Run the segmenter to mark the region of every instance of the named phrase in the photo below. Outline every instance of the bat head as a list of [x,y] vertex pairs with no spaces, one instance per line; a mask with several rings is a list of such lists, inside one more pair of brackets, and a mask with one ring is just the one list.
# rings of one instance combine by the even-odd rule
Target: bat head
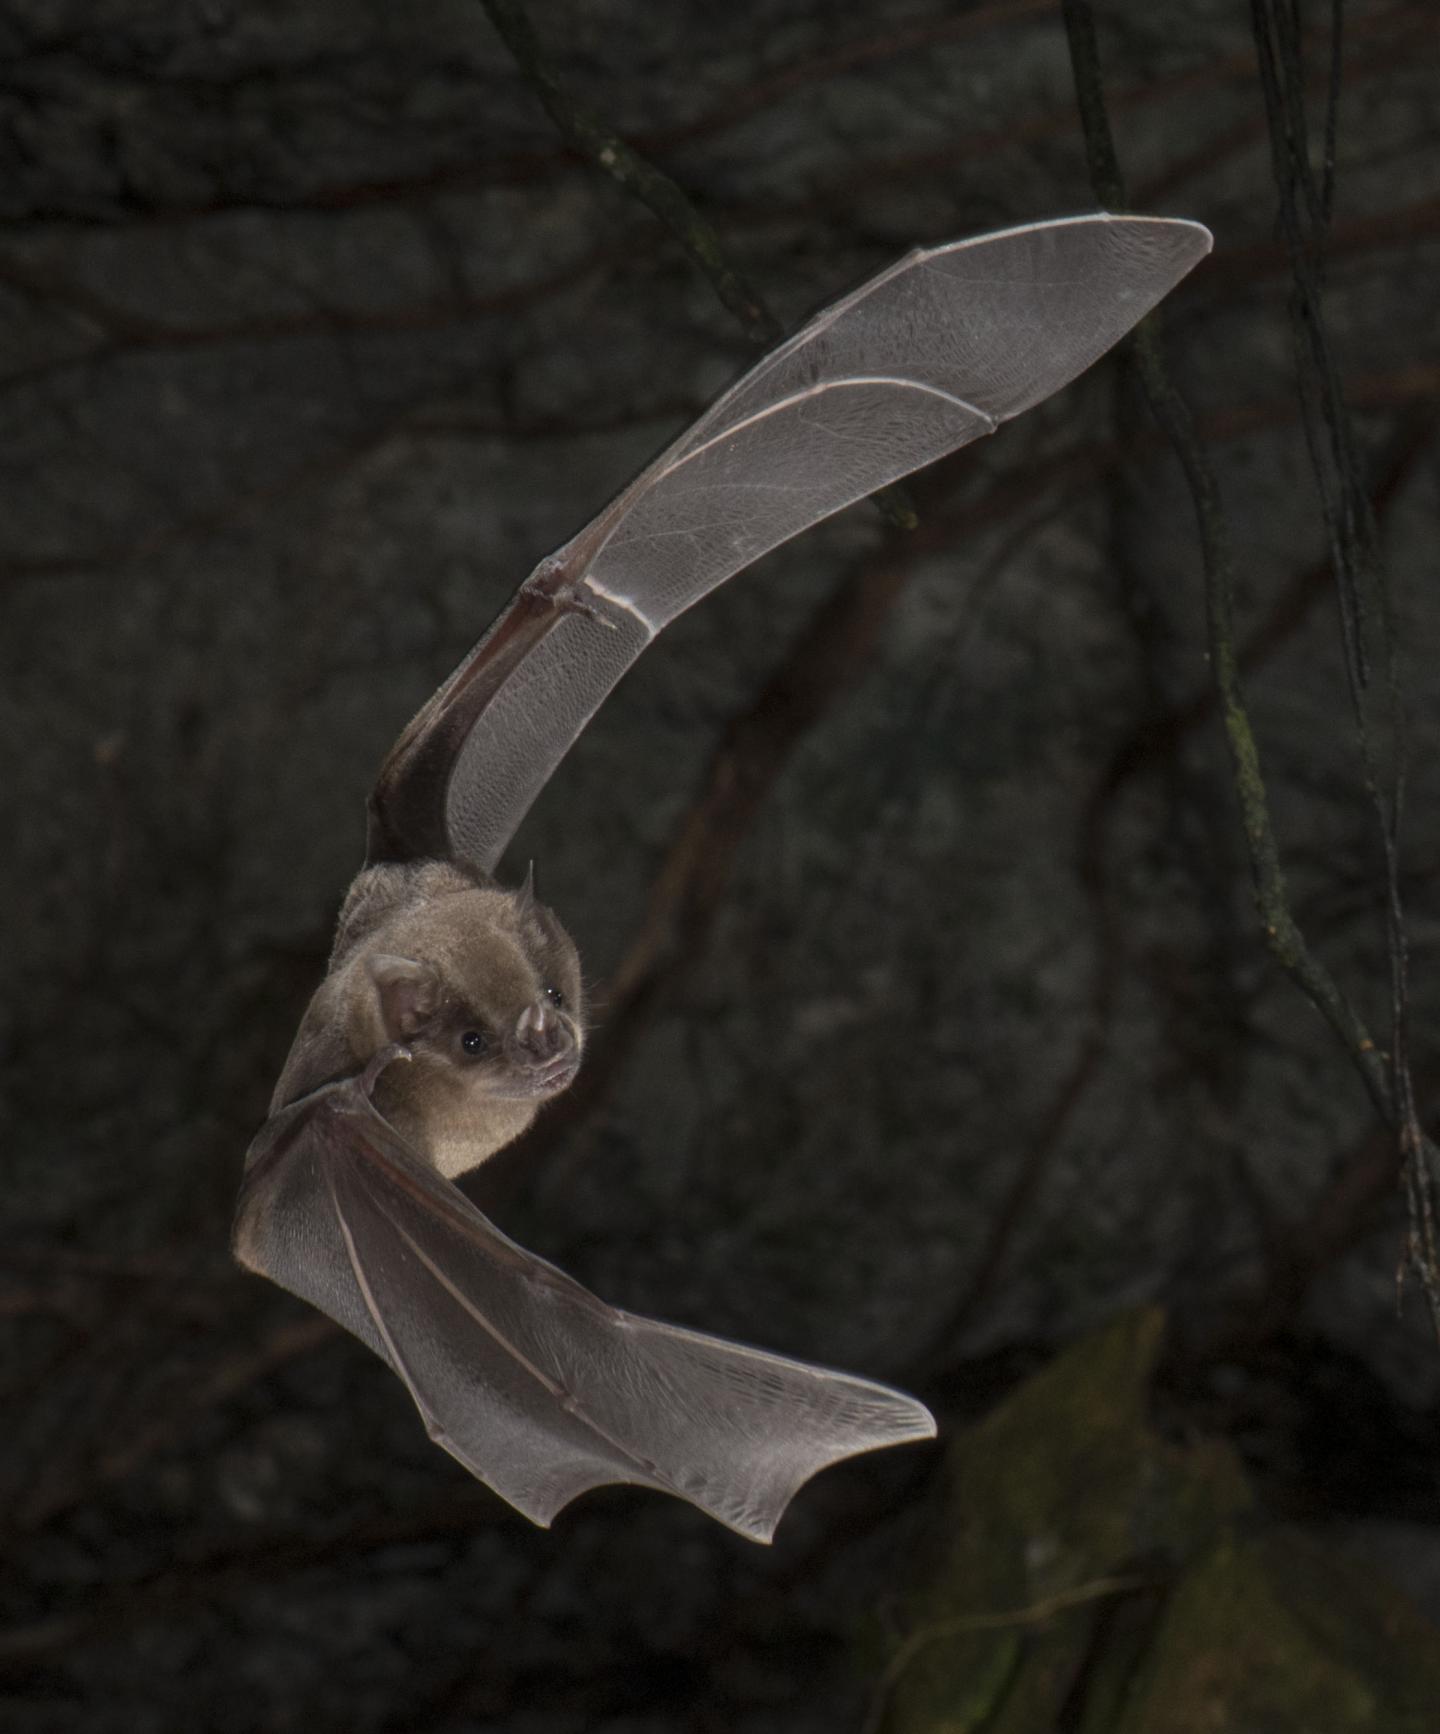
[[383,930],[380,947],[366,952],[363,963],[373,991],[369,1040],[404,1043],[413,1053],[413,1065],[395,1068],[382,1078],[377,1100],[388,1117],[422,1144],[443,1173],[463,1172],[523,1131],[542,1102],[566,1088],[578,1072],[585,1041],[584,993],[577,950],[553,911],[537,900],[529,883],[516,892],[479,884],[422,902]]
[[385,1036],[450,1067],[476,1094],[508,1099],[551,1096],[571,1081],[580,1062],[585,1036],[583,994],[577,951],[557,917],[526,888],[514,893],[479,887],[446,900],[435,921],[433,935],[414,934],[405,954],[377,950],[366,959]]

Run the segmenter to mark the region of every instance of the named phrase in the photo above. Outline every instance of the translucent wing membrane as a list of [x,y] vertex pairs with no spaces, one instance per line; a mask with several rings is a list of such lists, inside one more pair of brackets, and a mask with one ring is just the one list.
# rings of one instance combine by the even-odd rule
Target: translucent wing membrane
[[1177,220],[1100,215],[1038,224],[914,253],[814,318],[734,385],[577,537],[542,564],[451,680],[413,722],[385,767],[372,802],[371,859],[450,853],[490,872],[540,788],[625,670],[669,621],[764,553],[830,514],[986,433],[1068,383],[1122,337],[1210,249],[1210,235],[1201,225]]
[[546,1525],[572,1498],[597,1484],[634,1483],[680,1496],[751,1539],[767,1541],[796,1490],[821,1468],[853,1454],[934,1434],[934,1422],[922,1404],[883,1386],[656,1322],[608,1306],[565,1274],[509,1240],[453,1187],[424,1166],[352,1082],[328,1087],[271,1121],[247,1171],[237,1228],[237,1250],[244,1261],[329,1314],[380,1354],[404,1380],[431,1435],[479,1478],[535,1522]]

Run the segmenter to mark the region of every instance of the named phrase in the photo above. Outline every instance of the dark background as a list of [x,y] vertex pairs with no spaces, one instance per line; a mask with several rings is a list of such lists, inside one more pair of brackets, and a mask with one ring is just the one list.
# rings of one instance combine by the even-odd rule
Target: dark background
[[[1346,1051],[1264,950],[1209,672],[1196,522],[1184,475],[1119,359],[913,485],[921,529],[906,537],[862,505],[769,559],[673,627],[608,704],[516,840],[580,943],[602,1019],[586,1087],[473,1188],[504,1225],[617,1303],[906,1384],[937,1409],[942,1443],[836,1468],[804,1492],[766,1553],[674,1501],[610,1488],[533,1531],[429,1444],[399,1384],[358,1346],[227,1260],[233,1189],[362,846],[363,795],[389,740],[522,579],[756,352],[676,235],[565,142],[479,4],[6,2],[0,9],[0,609],[4,931],[0,1725],[21,1730],[858,1729],[886,1656],[868,1625],[898,1627],[937,1539],[946,1444],[1059,1349],[1141,1300],[1168,1309],[1159,1404],[1174,1436],[1227,1438],[1247,1461],[1265,1511],[1368,1559],[1440,1615],[1440,1351],[1413,1281],[1395,1308],[1404,1225],[1395,1151]],[[782,325],[922,242],[1094,207],[1063,24],[1053,4],[534,3],[532,25],[562,87],[676,180]],[[1217,472],[1237,557],[1237,638],[1296,919],[1368,1023],[1389,1039],[1383,862],[1347,700],[1336,599],[1297,382],[1293,287],[1246,5],[1102,6],[1097,31],[1117,150],[1137,208],[1205,220],[1217,248],[1165,308],[1166,351]],[[1393,600],[1412,737],[1401,885],[1410,908],[1412,1054],[1422,1119],[1434,1100],[1440,796],[1435,433],[1440,124],[1428,5],[1346,6],[1323,309]],[[1316,164],[1322,162],[1332,10],[1306,7],[1300,35]]]

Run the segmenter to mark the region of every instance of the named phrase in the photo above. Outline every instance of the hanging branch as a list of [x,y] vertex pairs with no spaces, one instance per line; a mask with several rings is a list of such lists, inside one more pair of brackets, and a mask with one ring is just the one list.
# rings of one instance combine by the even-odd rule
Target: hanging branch
[[[1269,0],[1252,0],[1252,22],[1283,236],[1292,274],[1290,311],[1302,416],[1337,588],[1352,714],[1362,761],[1364,786],[1376,817],[1385,877],[1385,912],[1391,983],[1391,1082],[1409,1220],[1407,1246],[1396,1280],[1412,1268],[1430,1290],[1440,1272],[1433,1176],[1423,1151],[1408,1051],[1408,942],[1399,882],[1399,833],[1405,790],[1404,723],[1390,598],[1356,437],[1330,344],[1323,307],[1326,241],[1333,207],[1343,13],[1342,0],[1332,0],[1329,78],[1319,180],[1312,167],[1298,19],[1292,11]],[[1388,778],[1380,769],[1372,724],[1374,664],[1379,660],[1384,674],[1382,717],[1391,759]]]
[[[718,235],[677,183],[657,169],[564,88],[545,57],[521,0],[480,0],[484,10],[564,139],[578,155],[592,162],[645,205],[668,227],[757,348],[769,348],[784,336],[784,328],[759,295],[725,257]],[[912,531],[918,520],[906,489],[893,483],[871,496],[885,524]]]
[[[1193,497],[1204,578],[1208,646],[1251,866],[1256,902],[1268,948],[1329,1024],[1355,1064],[1378,1112],[1397,1133],[1411,1218],[1404,1259],[1420,1281],[1440,1336],[1440,1260],[1437,1256],[1431,1176],[1440,1154],[1417,1126],[1407,1068],[1402,1075],[1380,1051],[1355,1008],[1323,962],[1312,953],[1293,915],[1267,798],[1256,741],[1244,700],[1234,630],[1235,556],[1216,477],[1184,399],[1172,381],[1162,351],[1158,315],[1150,315],[1128,341],[1143,394],[1179,459]],[[1101,205],[1117,212],[1127,208],[1126,195],[1105,104],[1092,9],[1087,0],[1061,0],[1091,181]],[[1403,1006],[1403,946],[1391,956]],[[1317,202],[1322,213],[1329,207],[1326,190]],[[1399,902],[1392,883],[1392,907]]]
[[643,203],[668,227],[710,282],[722,304],[734,314],[753,341],[764,348],[783,336],[783,328],[755,291],[724,258],[718,235],[699,213],[681,188],[637,153],[594,114],[566,92],[545,59],[529,17],[519,0],[481,0],[484,10],[564,139],[577,154],[592,162]]

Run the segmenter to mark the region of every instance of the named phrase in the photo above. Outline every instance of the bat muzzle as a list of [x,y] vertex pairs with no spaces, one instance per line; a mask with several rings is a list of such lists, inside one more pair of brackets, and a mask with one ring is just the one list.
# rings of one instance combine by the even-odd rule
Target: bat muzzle
[[504,1093],[519,1096],[548,1096],[566,1088],[580,1068],[581,1044],[575,1026],[558,1008],[541,1000],[525,1008],[504,1046],[509,1075]]

